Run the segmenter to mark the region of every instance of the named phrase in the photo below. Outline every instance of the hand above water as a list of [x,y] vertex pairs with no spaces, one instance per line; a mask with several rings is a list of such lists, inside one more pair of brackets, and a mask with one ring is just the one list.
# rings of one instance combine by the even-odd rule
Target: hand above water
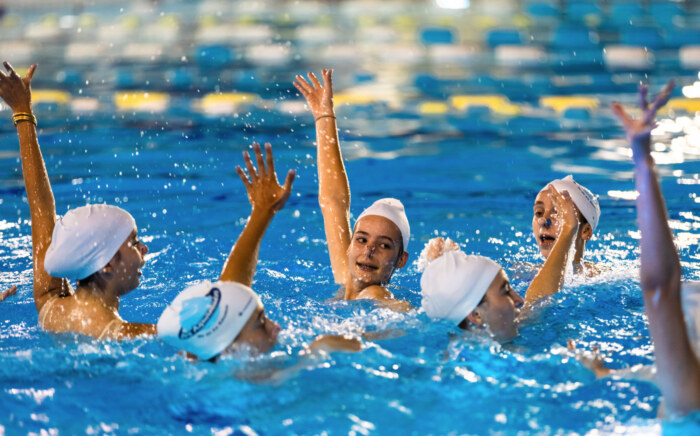
[[332,78],[332,69],[322,69],[323,83],[323,87],[313,72],[309,72],[309,82],[300,75],[296,75],[296,80],[293,84],[306,100],[315,119],[317,120],[322,116],[334,116]]
[[25,77],[21,78],[7,61],[4,61],[3,64],[8,73],[0,72],[0,96],[11,109],[14,113],[21,112],[31,112],[31,83],[32,77],[37,66],[36,64],[30,66]]
[[0,294],[0,302],[4,301],[7,298],[17,293],[17,287],[18,286],[14,285]]
[[274,213],[282,208],[291,194],[293,181],[295,177],[296,171],[291,169],[287,174],[284,186],[280,186],[275,171],[271,144],[265,143],[266,163],[259,143],[254,143],[253,147],[257,163],[257,170],[251,159],[249,154],[246,150],[243,154],[248,175],[242,170],[240,166],[236,166],[236,171],[243,182],[245,186],[251,206],[255,209],[268,210]]
[[656,97],[650,106],[647,99],[648,89],[647,85],[640,85],[639,90],[639,105],[643,115],[637,119],[631,119],[621,104],[616,102],[612,103],[612,109],[615,114],[622,122],[627,138],[631,142],[633,151],[633,158],[636,160],[650,155],[650,136],[651,132],[655,127],[654,119],[658,110],[667,103],[671,95],[674,85],[674,81],[669,81],[662,91]]
[[424,259],[427,263],[431,262],[449,251],[460,251],[461,249],[458,244],[449,238],[438,237],[430,239],[421,253],[419,261]]

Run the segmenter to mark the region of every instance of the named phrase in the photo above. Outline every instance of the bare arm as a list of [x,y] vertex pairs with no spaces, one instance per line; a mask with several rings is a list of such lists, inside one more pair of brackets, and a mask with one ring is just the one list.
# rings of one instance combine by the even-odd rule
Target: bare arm
[[120,327],[115,337],[120,340],[128,339],[132,339],[143,335],[152,336],[157,335],[157,328],[156,324],[138,323],[124,322]]
[[613,110],[623,123],[627,136],[632,146],[636,186],[638,192],[637,207],[638,224],[641,232],[641,261],[640,280],[655,351],[658,381],[668,409],[681,414],[700,409],[700,363],[691,346],[685,326],[681,303],[681,266],[678,252],[674,246],[663,197],[655,171],[653,158],[650,153],[650,133],[654,126],[653,120],[659,108],[667,102],[673,87],[671,81],[650,106],[647,102],[647,87],[640,87],[640,105],[644,115],[635,121],[629,117],[621,105],[614,103]]
[[258,170],[253,164],[248,153],[244,151],[244,159],[249,176],[237,165],[236,169],[245,186],[252,208],[252,212],[246,225],[235,244],[225,264],[220,277],[221,281],[233,281],[250,286],[256,269],[260,243],[267,228],[276,212],[282,208],[291,194],[292,184],[295,174],[294,170],[289,170],[283,187],[279,185],[275,171],[271,145],[268,142],[265,146],[267,166],[259,144],[254,143],[253,147],[255,152]]
[[319,201],[324,221],[325,230],[333,273],[336,283],[345,283],[348,274],[347,251],[350,244],[351,232],[349,217],[350,197],[350,192],[348,180],[343,161],[338,138],[335,114],[333,106],[332,75],[332,70],[323,70],[323,88],[313,73],[309,73],[310,84],[302,76],[297,75],[294,85],[305,98],[315,119],[317,141],[319,189]]
[[9,297],[15,295],[17,292],[17,287],[18,286],[14,285],[13,286],[6,290],[1,293],[0,294],[0,302],[3,301]]
[[555,189],[550,187],[555,200],[556,207],[562,222],[562,226],[555,245],[546,260],[543,266],[537,274],[526,291],[525,300],[526,304],[531,304],[547,296],[552,295],[560,291],[563,284],[570,248],[577,232],[579,224],[574,207],[573,202],[568,192],[558,193]]
[[[49,179],[38,142],[35,125],[29,121],[21,121],[16,124],[19,139],[22,168],[26,192],[30,209],[33,255],[33,268],[34,276],[33,295],[38,312],[51,296],[71,288],[66,280],[53,277],[48,274],[44,268],[44,258],[52,237],[56,214],[54,198]],[[24,78],[20,78],[8,63],[4,62],[7,74],[0,71],[0,96],[12,110],[14,114],[32,112],[31,103],[31,80],[37,65],[32,65]]]

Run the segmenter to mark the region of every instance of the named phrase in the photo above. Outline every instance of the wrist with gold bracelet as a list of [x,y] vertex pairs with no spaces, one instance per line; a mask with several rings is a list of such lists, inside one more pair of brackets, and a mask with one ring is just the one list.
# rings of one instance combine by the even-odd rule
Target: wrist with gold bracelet
[[28,121],[32,123],[36,126],[37,126],[37,120],[35,116],[30,112],[18,112],[13,114],[12,119],[15,126],[20,122],[24,121]]

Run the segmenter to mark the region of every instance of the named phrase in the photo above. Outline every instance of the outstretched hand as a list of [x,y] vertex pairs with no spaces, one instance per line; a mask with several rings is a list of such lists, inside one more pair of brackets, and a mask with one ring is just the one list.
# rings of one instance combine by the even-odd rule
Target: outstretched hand
[[322,69],[323,83],[323,87],[313,72],[309,72],[309,82],[301,75],[296,75],[296,80],[293,84],[306,100],[315,119],[317,119],[322,116],[334,116],[332,80],[332,69]]
[[274,213],[282,208],[291,194],[292,186],[296,171],[291,169],[287,174],[284,186],[280,186],[275,171],[271,144],[265,143],[266,160],[258,143],[253,143],[253,148],[255,153],[257,164],[257,170],[251,159],[247,151],[243,152],[244,159],[248,175],[240,166],[236,166],[236,171],[243,182],[245,186],[251,206],[255,209],[259,209],[268,210]]
[[600,355],[598,346],[593,346],[591,351],[587,352],[581,349],[577,349],[573,339],[567,339],[567,347],[569,351],[573,352],[576,359],[585,367],[592,371],[597,378],[602,378],[610,375],[613,371],[613,370],[605,366],[605,362]]
[[640,85],[639,90],[639,105],[643,115],[638,119],[633,119],[628,115],[623,107],[620,103],[614,102],[612,106],[613,113],[620,119],[623,124],[627,138],[632,144],[635,158],[646,156],[650,153],[650,136],[651,132],[655,127],[654,119],[658,110],[667,103],[671,95],[674,85],[674,81],[669,81],[660,94],[659,93],[651,104],[648,103],[648,87],[645,85]]
[[4,60],[3,64],[7,73],[0,71],[0,96],[12,110],[14,112],[31,112],[31,81],[35,70],[37,66],[36,64],[30,66],[25,77],[23,78],[19,76],[8,62]]

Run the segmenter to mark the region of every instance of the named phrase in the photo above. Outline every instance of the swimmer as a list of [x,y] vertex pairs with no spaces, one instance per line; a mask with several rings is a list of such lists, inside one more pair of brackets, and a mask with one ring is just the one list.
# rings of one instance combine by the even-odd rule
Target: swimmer
[[517,320],[522,307],[531,305],[541,299],[559,292],[563,284],[570,246],[578,231],[579,224],[573,202],[568,192],[564,190],[552,194],[554,205],[559,212],[561,223],[559,235],[546,259],[545,263],[527,289],[524,300],[511,286],[507,274],[499,264],[486,257],[465,254],[455,242],[438,237],[429,241],[421,254],[419,262],[424,268],[421,278],[422,307],[430,318],[449,320],[464,330],[487,328],[496,341],[507,342],[518,336]]
[[[18,133],[23,176],[30,210],[33,254],[33,296],[39,316],[39,325],[45,330],[55,332],[74,332],[97,338],[128,338],[157,332],[154,324],[134,323],[123,321],[118,313],[120,297],[130,292],[138,286],[145,255],[149,250],[138,238],[135,221],[127,211],[111,205],[87,205],[69,211],[61,218],[57,219],[54,198],[46,168],[37,139],[36,120],[32,113],[31,94],[31,81],[37,65],[32,65],[22,79],[7,62],[3,62],[7,73],[0,71],[0,96],[13,112],[13,119]],[[67,279],[77,279],[77,288],[73,290]]]
[[[671,81],[650,105],[647,101],[647,86],[640,86],[639,100],[642,117],[633,120],[619,103],[614,103],[612,107],[614,113],[621,121],[632,149],[636,186],[639,195],[637,199],[637,216],[641,233],[640,246],[640,281],[653,343],[657,369],[656,378],[665,402],[665,409],[674,414],[683,415],[700,409],[700,360],[694,352],[691,338],[698,342],[697,331],[689,331],[685,323],[682,308],[681,279],[682,271],[679,255],[674,245],[665,205],[659,182],[656,175],[654,159],[651,155],[651,132],[655,126],[654,119],[657,112],[668,100],[674,85]],[[698,318],[697,307],[693,317]]]
[[579,229],[574,241],[575,252],[572,261],[575,273],[585,272],[592,274],[598,271],[593,262],[584,262],[583,258],[586,245],[592,236],[598,224],[600,215],[600,208],[597,198],[587,189],[574,181],[573,176],[569,175],[565,178],[552,181],[539,192],[535,200],[533,211],[532,227],[534,236],[541,254],[546,259],[552,250],[557,240],[560,229],[560,223],[554,200],[556,193],[566,190],[570,195],[573,201],[577,218],[579,222]]
[[1,293],[0,294],[0,302],[4,301],[5,300],[9,297],[17,294],[17,287],[18,286],[14,285],[13,286],[6,290]]
[[319,200],[323,217],[332,271],[336,283],[344,286],[343,295],[346,300],[363,299],[374,299],[379,300],[398,310],[409,310],[410,306],[407,302],[396,300],[387,287],[396,269],[404,267],[408,258],[407,248],[410,236],[410,227],[402,204],[399,200],[391,198],[380,199],[361,213],[352,229],[349,222],[350,200],[350,190],[339,143],[333,101],[332,70],[323,70],[323,87],[313,73],[309,73],[309,81],[297,74],[294,85],[305,98],[315,119],[318,154]]
[[[267,317],[263,304],[257,294],[250,288],[256,268],[260,244],[267,228],[274,216],[285,204],[291,193],[295,171],[290,169],[283,187],[278,183],[270,144],[265,144],[266,158],[264,160],[259,144],[254,144],[257,167],[252,162],[248,153],[244,152],[247,175],[240,167],[236,167],[237,172],[244,184],[252,209],[250,216],[227,260],[218,281],[214,283],[207,281],[189,287],[179,294],[164,311],[158,322],[158,336],[167,343],[195,355],[201,360],[215,360],[219,356],[246,347],[256,354],[268,353],[275,345],[280,329],[279,325]],[[309,347],[310,350],[326,350],[359,351],[363,346],[358,338],[332,335],[318,337]]]

